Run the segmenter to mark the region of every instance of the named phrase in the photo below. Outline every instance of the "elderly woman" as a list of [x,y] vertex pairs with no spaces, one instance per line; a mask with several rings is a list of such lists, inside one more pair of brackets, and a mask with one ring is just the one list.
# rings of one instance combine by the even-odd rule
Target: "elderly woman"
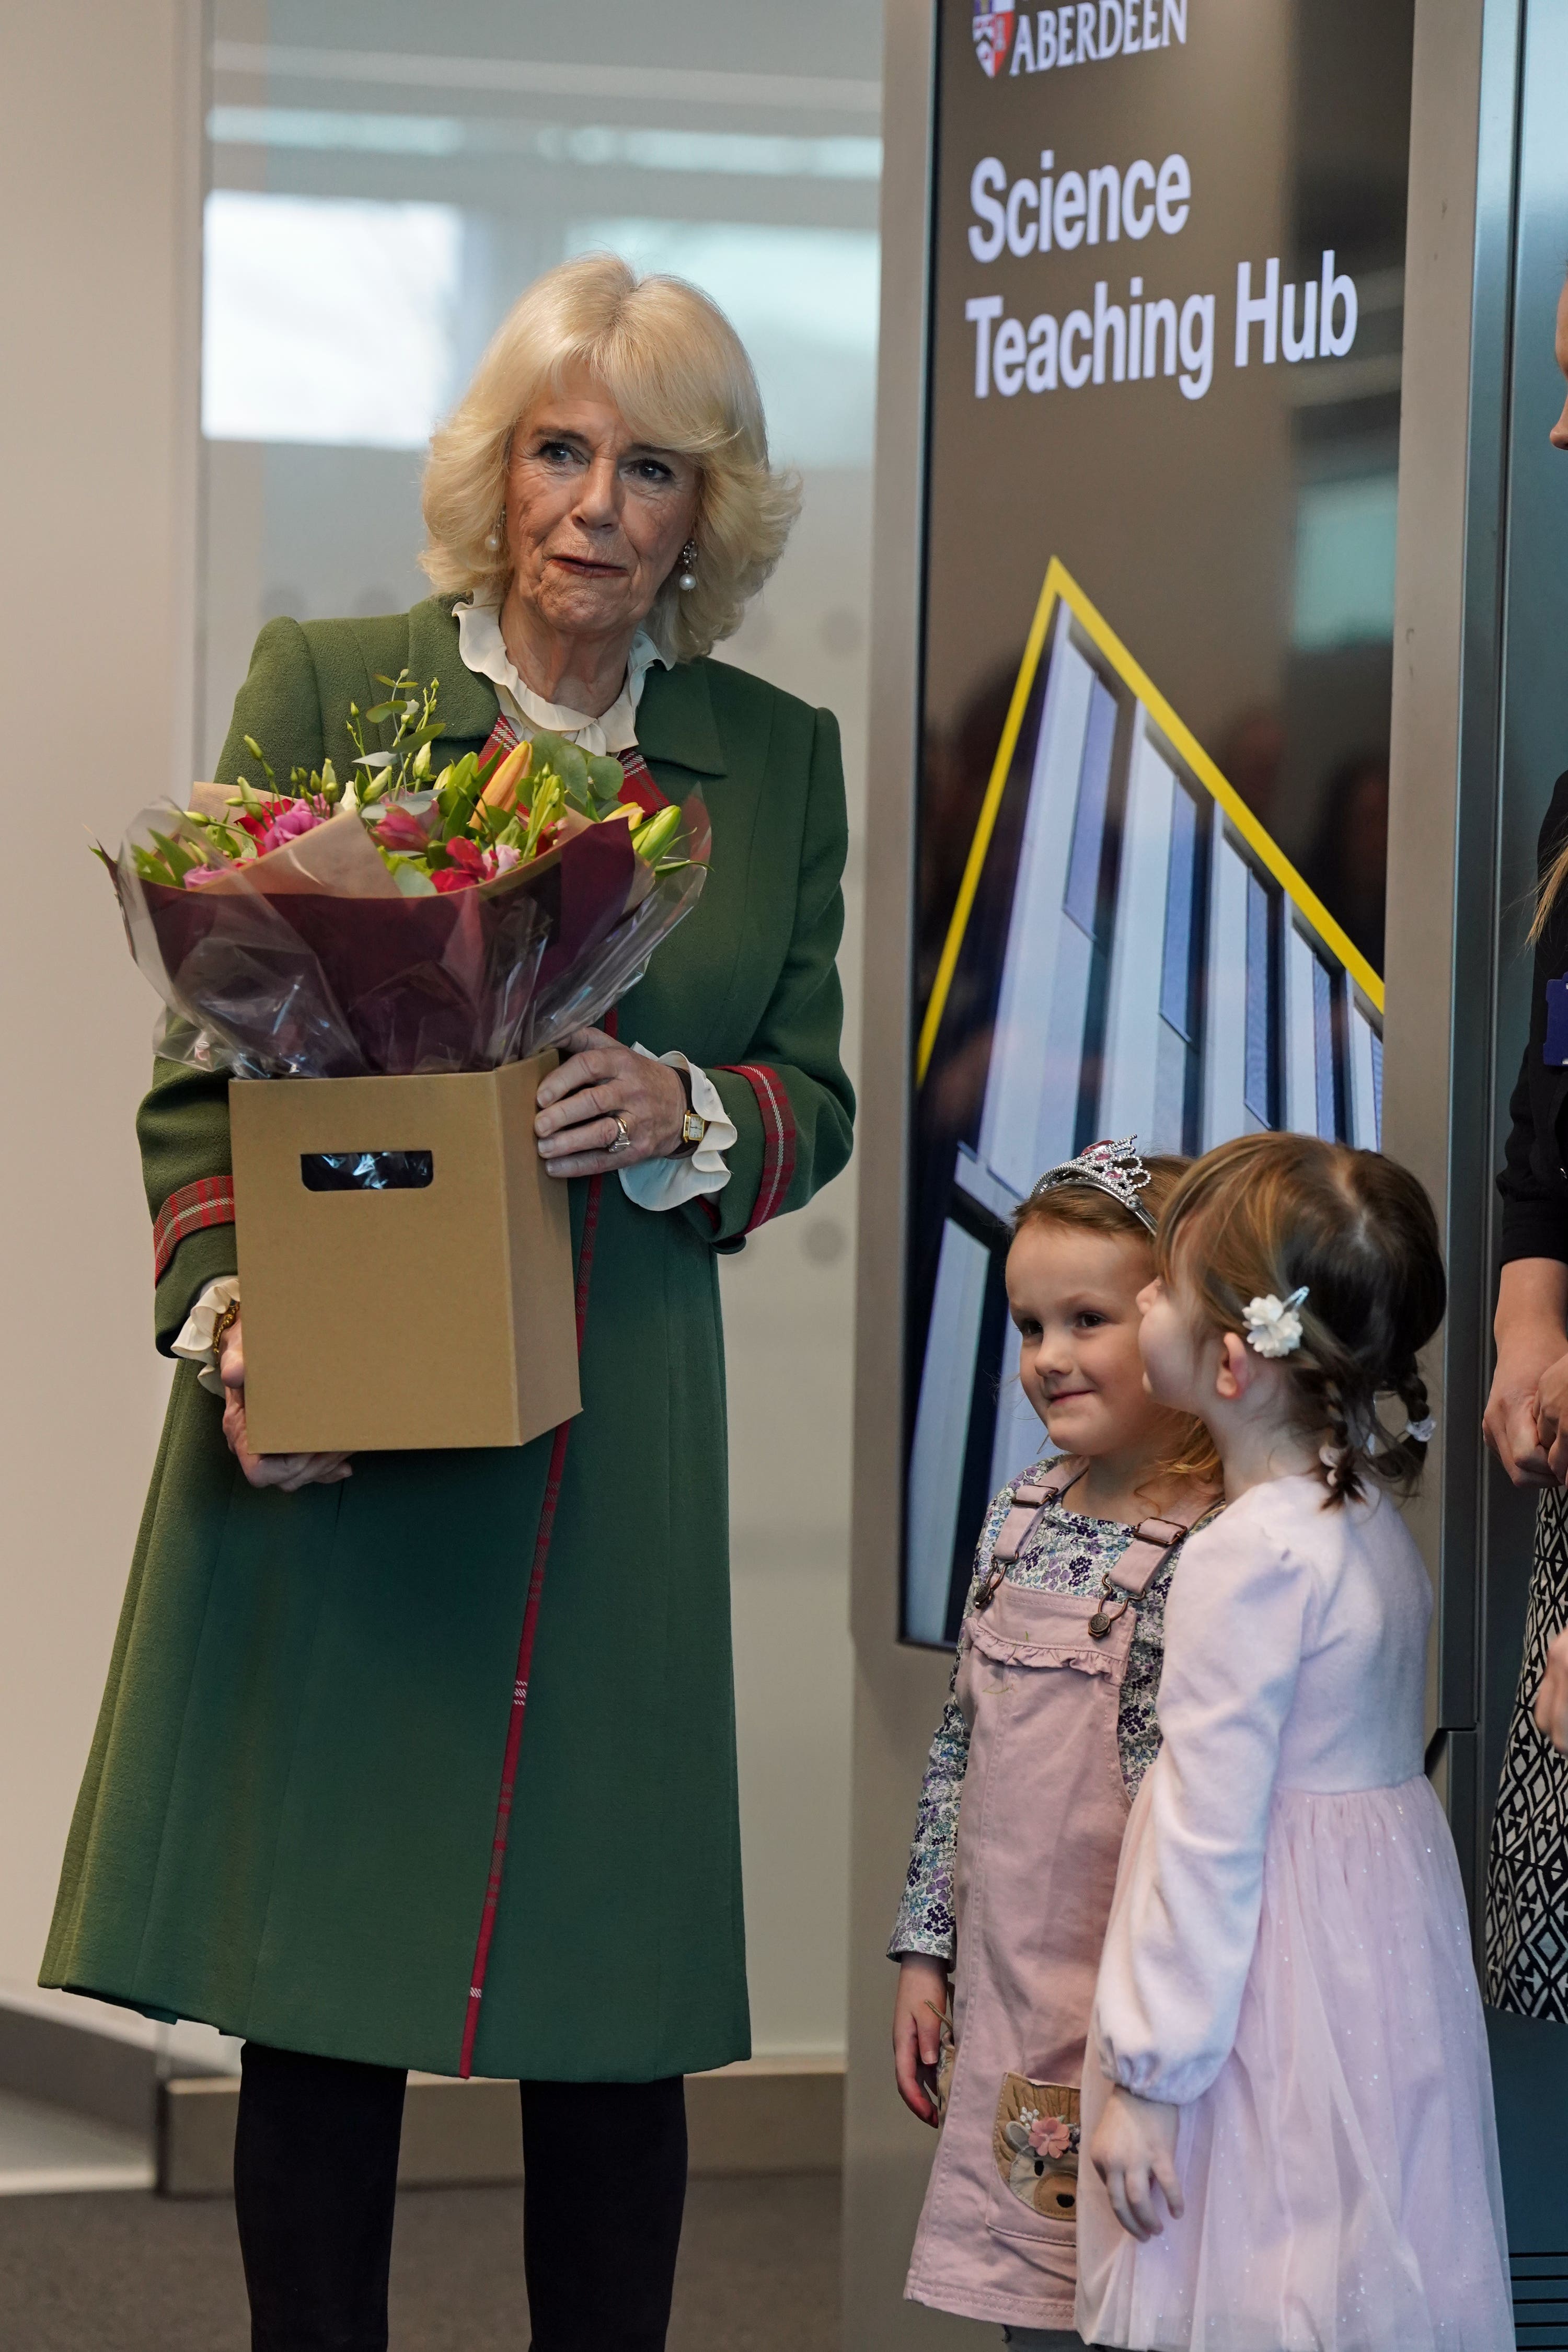
[[[1568,1921],[1568,998],[1562,977],[1568,969],[1568,772],[1558,780],[1540,833],[1531,1025],[1510,1108],[1511,1124],[1502,1175],[1502,1265],[1495,1325],[1498,1360],[1484,1421],[1485,1436],[1516,1486],[1541,1487],[1523,1658],[1492,1829],[1487,1905],[1488,2000],[1498,2008],[1568,2023],[1568,1974],[1563,1962]],[[1564,285],[1556,310],[1555,352],[1559,369],[1568,379],[1568,289]],[[1554,446],[1568,454],[1567,401],[1549,434]]]
[[[255,737],[276,769],[349,762],[348,707],[377,699],[376,675],[437,678],[451,754],[548,727],[624,761],[631,791],[705,797],[714,837],[706,892],[619,1008],[618,1034],[587,1031],[539,1092],[538,1150],[570,1192],[583,1325],[581,1418],[520,1450],[258,1458],[247,1447],[225,1086],[161,1063],[139,1125],[157,1251],[156,1339],[179,1365],[42,1979],[159,2016],[201,2019],[246,2042],[236,2161],[237,2218],[258,2347],[382,2347],[405,2069],[521,2078],[527,2280],[535,2352],[651,2352],[664,2343],[686,2176],[682,2077],[748,2053],[728,1590],[725,1400],[716,1254],[811,1196],[848,1158],[853,1101],[839,1058],[844,789],[835,719],[710,656],[779,558],[797,500],[771,466],[753,374],[725,319],[695,289],[597,256],[554,269],[517,303],[431,452],[423,495],[434,597],[390,618],[265,627],[219,767],[232,781]],[[342,1377],[374,1383],[374,1360],[347,1360]]]

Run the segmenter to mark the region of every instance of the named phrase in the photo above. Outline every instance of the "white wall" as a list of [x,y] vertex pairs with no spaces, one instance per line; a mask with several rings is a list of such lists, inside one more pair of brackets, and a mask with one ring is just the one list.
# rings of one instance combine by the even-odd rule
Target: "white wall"
[[[856,1164],[806,1209],[754,1236],[742,1255],[721,1262],[730,1397],[732,1578],[743,1861],[754,2043],[759,2054],[842,2052],[846,2035],[851,1693],[848,1561],[855,1295]],[[847,995],[845,1061],[858,1081],[867,753],[865,621],[870,595],[869,485],[865,474],[806,476],[803,515],[782,566],[726,655],[790,691],[835,709],[843,730],[852,839],[845,887],[847,928],[840,962]]]
[[2,50],[7,133],[0,148],[0,275],[7,345],[0,431],[0,646],[5,650],[9,824],[0,940],[0,1045],[8,1142],[5,1155],[5,1325],[0,1376],[0,1985],[35,1979],[67,1827],[93,1723],[162,1408],[166,1376],[151,1349],[151,1247],[131,1120],[149,1069],[152,1003],[128,956],[106,877],[86,853],[89,835],[115,841],[128,815],[188,775],[195,476],[195,10],[182,0],[53,0],[5,11]]

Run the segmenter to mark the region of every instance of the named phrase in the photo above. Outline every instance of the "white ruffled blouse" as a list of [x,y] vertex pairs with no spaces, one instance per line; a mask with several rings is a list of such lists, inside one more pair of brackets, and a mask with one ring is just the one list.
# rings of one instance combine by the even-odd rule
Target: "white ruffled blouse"
[[470,671],[488,678],[495,687],[503,711],[527,732],[546,730],[575,741],[585,753],[614,756],[637,743],[636,717],[649,667],[669,665],[646,629],[636,632],[630,647],[626,681],[618,698],[597,719],[547,700],[526,684],[513,664],[501,634],[499,607],[468,604],[454,607],[462,659]]
[[[550,730],[577,743],[586,753],[614,756],[636,745],[636,715],[649,667],[667,661],[648,634],[639,629],[631,645],[625,684],[614,705],[597,718],[548,701],[525,684],[506,649],[497,607],[459,604],[456,608],[461,658],[470,670],[491,680],[502,709],[524,733]],[[725,1154],[738,1138],[720,1096],[705,1071],[675,1050],[656,1058],[686,1074],[694,1110],[708,1123],[703,1141],[693,1155],[648,1160],[619,1171],[626,1196],[646,1210],[664,1213],[693,1198],[720,1192],[731,1178]],[[232,1276],[215,1281],[204,1290],[173,1346],[174,1355],[198,1363],[202,1385],[222,1393],[212,1339],[216,1322],[238,1294],[237,1279]]]

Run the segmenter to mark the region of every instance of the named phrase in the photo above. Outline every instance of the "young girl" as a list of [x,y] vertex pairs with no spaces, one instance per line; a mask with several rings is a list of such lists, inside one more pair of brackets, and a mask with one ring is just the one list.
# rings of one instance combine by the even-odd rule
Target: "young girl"
[[1153,1219],[1186,1165],[1179,1160],[1138,1160],[1130,1144],[1101,1144],[1045,1175],[1017,1214],[1005,1275],[1025,1391],[1051,1439],[1045,1455],[999,1493],[986,1517],[946,1711],[930,1754],[905,1896],[890,1949],[901,1963],[893,2032],[900,2092],[921,2120],[937,2120],[935,2075],[954,1958],[953,2056],[942,2128],[908,2282],[909,2296],[960,2315],[1009,2323],[1016,2345],[1073,2344],[1074,2255],[1079,2088],[1095,1976],[1131,1798],[1159,1744],[1154,1715],[1165,1597],[1187,1528],[1218,1500],[1218,1463],[1201,1423],[1157,1405],[1146,1392],[1138,1347],[1138,1296],[1153,1274]]
[[1514,2344],[1487,2044],[1457,1861],[1446,1821],[1422,1769],[1428,1577],[1388,1489],[1415,1483],[1432,1429],[1415,1354],[1441,1321],[1445,1287],[1434,1218],[1420,1185],[1389,1160],[1298,1135],[1258,1134],[1224,1145],[1190,1171],[1167,1209],[1141,1341],[1152,1395],[1208,1422],[1225,1470],[1226,1514],[1191,1545],[1170,1607],[1160,1713],[1164,1742],[1131,1814],[1097,1990],[1084,2098],[1079,2327],[1096,2345],[1240,2352],[1499,2352]]

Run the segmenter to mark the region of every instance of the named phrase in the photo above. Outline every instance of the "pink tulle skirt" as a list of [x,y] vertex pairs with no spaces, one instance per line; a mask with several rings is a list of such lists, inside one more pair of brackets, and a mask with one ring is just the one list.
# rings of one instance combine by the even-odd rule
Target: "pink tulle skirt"
[[[1280,1791],[1270,1818],[1258,1937],[1232,2052],[1209,2090],[1182,2111],[1178,2152],[1185,2215],[1142,2247],[1121,2231],[1089,2163],[1080,2175],[1079,2328],[1089,2343],[1166,2352],[1511,2352],[1514,2342],[1489,2054],[1458,1865],[1447,1821],[1425,1779],[1339,1796]],[[1108,2087],[1090,2063],[1082,2093],[1086,2147]],[[1146,1828],[1146,1807],[1136,1806],[1128,1828],[1129,1852]]]

